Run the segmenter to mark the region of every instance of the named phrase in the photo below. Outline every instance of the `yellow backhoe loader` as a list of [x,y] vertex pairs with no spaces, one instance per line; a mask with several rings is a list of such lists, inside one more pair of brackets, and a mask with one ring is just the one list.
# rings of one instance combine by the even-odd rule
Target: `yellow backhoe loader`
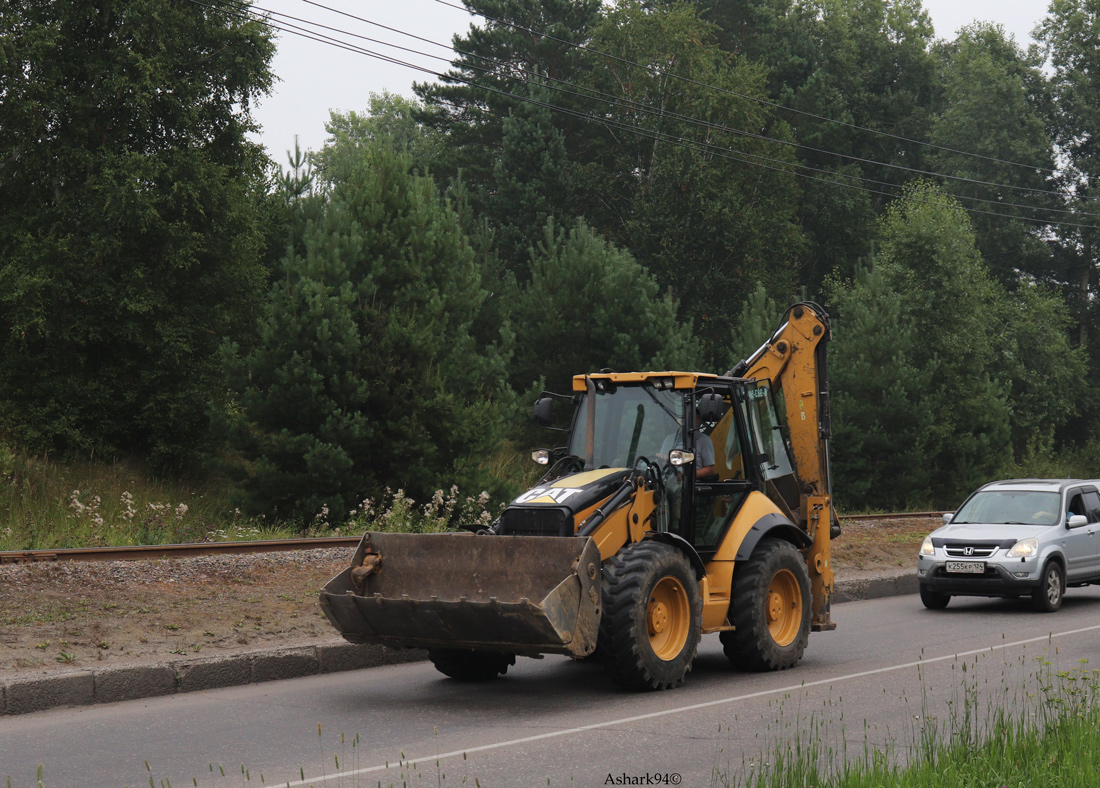
[[691,669],[702,634],[718,633],[728,658],[737,667],[754,670],[786,669],[798,664],[811,631],[830,630],[831,539],[840,533],[832,513],[828,463],[829,405],[825,352],[830,333],[828,315],[814,303],[792,305],[771,340],[725,375],[683,372],[605,373],[575,376],[572,395],[542,395],[534,405],[536,422],[550,427],[554,399],[571,401],[573,413],[563,447],[532,454],[548,470],[537,485],[509,503],[494,526],[478,534],[365,534],[349,567],[326,584],[319,601],[330,622],[351,642],[425,648],[438,670],[459,680],[485,680],[505,673],[517,655],[565,654],[580,658],[596,655],[620,686],[663,690],[681,684]]

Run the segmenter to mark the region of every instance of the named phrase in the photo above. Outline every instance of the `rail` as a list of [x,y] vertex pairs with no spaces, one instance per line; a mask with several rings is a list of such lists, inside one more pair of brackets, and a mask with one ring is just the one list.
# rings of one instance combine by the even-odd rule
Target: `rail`
[[839,515],[840,520],[875,520],[900,519],[940,518],[948,512],[942,511],[932,511],[928,512],[894,513],[872,514]]
[[0,564],[64,561],[98,561],[141,560],[219,555],[233,555],[313,549],[331,547],[355,547],[362,537],[351,537],[328,537],[237,542],[189,543],[179,544],[47,549],[16,551],[0,551]]
[[[362,537],[349,537],[324,537],[236,542],[190,543],[179,544],[47,549],[14,551],[0,551],[0,564],[13,564],[64,561],[98,561],[143,560],[219,555],[236,555],[340,547],[356,547]],[[911,519],[941,517],[944,512],[928,512],[841,515],[840,520],[866,520]]]

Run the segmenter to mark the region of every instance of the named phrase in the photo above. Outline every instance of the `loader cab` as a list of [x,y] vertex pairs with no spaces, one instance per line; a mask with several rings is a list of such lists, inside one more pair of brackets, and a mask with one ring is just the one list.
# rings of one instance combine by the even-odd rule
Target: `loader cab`
[[[769,382],[680,373],[640,374],[611,374],[574,379],[576,405],[566,451],[584,464],[577,470],[630,469],[650,463],[658,467],[665,493],[654,522],[654,530],[671,532],[689,541],[704,560],[713,555],[749,492],[779,493],[794,513],[798,511],[798,489],[783,426],[779,419]],[[698,475],[699,463],[709,456],[705,443],[713,444],[714,461],[711,473]],[[681,466],[672,463],[680,458],[671,455],[676,448],[694,458]],[[589,431],[589,416],[594,414],[593,429]]]

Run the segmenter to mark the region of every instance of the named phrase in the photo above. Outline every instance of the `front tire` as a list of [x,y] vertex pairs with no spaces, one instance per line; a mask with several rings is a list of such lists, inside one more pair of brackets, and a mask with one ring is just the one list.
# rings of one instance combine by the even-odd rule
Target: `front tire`
[[951,596],[943,593],[933,591],[922,584],[919,590],[921,601],[926,608],[932,610],[941,610],[946,608],[950,602]]
[[1032,598],[1036,608],[1042,612],[1055,612],[1061,607],[1064,596],[1065,584],[1064,572],[1058,563],[1051,561],[1044,567],[1040,586],[1032,592]]
[[735,667],[745,670],[764,671],[788,669],[795,666],[805,650],[809,636],[812,607],[809,573],[800,553],[791,543],[772,538],[762,540],[745,563],[735,569],[730,618],[735,627],[734,631],[723,631],[720,636],[726,656]]
[[500,652],[460,649],[433,649],[428,651],[428,657],[438,670],[449,677],[460,681],[471,682],[488,681],[506,673],[508,667],[515,664],[515,655]]
[[605,667],[617,685],[628,689],[661,690],[676,687],[683,683],[694,662],[702,631],[702,600],[698,581],[687,558],[679,550],[669,545],[647,541],[628,545],[608,561],[603,570],[603,615],[600,626],[599,647]]

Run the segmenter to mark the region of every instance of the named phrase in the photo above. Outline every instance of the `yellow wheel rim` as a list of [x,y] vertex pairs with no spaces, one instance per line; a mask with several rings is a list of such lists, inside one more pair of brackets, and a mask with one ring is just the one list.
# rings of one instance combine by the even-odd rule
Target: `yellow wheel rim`
[[691,613],[687,594],[682,584],[675,577],[663,577],[654,588],[649,599],[647,614],[647,625],[651,648],[661,660],[670,661],[679,655],[687,642]]
[[800,586],[794,574],[789,569],[782,569],[772,577],[765,600],[765,612],[768,628],[772,638],[780,646],[787,646],[798,637],[803,615],[803,603]]

